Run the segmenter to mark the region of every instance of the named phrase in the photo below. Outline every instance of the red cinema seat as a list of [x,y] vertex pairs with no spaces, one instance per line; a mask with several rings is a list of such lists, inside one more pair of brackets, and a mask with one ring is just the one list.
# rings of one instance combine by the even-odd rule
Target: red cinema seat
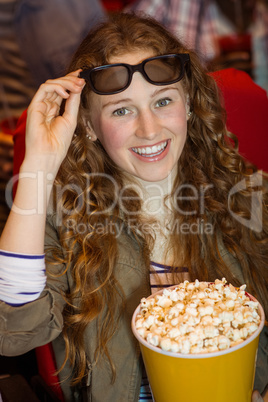
[[222,92],[227,112],[227,129],[237,136],[239,143],[239,153],[246,159],[257,166],[258,169],[268,173],[268,100],[266,91],[254,83],[248,74],[239,70],[232,68],[218,71],[212,74]]

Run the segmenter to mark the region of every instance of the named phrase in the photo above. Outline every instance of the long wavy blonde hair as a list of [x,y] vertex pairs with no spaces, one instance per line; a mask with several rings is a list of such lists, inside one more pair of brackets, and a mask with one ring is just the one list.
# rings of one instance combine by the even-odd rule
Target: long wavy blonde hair
[[[175,230],[171,233],[170,242],[174,252],[174,266],[188,266],[191,279],[208,280],[224,277],[235,285],[241,285],[220,257],[217,240],[218,234],[229,252],[239,261],[248,290],[263,301],[267,299],[268,270],[267,235],[267,213],[263,203],[263,232],[253,231],[237,221],[229,209],[240,217],[249,218],[251,209],[251,197],[254,190],[250,184],[250,174],[255,172],[254,166],[247,166],[238,153],[236,138],[227,132],[225,125],[225,110],[216,84],[204,68],[196,54],[183,46],[181,42],[153,19],[132,14],[114,14],[90,32],[81,44],[73,58],[68,71],[104,65],[113,57],[139,50],[147,50],[157,55],[173,53],[189,53],[191,62],[187,73],[181,82],[189,97],[192,115],[188,122],[188,133],[186,143],[178,164],[178,169],[173,194],[180,185],[184,192],[179,194],[188,198],[177,197],[174,209],[174,223],[194,225],[199,218],[203,224],[210,222],[214,229],[214,235],[204,232],[182,234]],[[66,357],[74,367],[74,383],[80,382],[86,373],[86,359],[84,343],[84,329],[94,320],[99,321],[99,335],[95,359],[105,355],[110,362],[112,380],[115,374],[114,366],[109,356],[107,345],[110,338],[114,335],[120,315],[124,307],[124,291],[116,281],[113,272],[117,257],[117,238],[109,229],[109,222],[123,219],[127,224],[130,214],[132,219],[132,229],[135,233],[131,211],[140,211],[143,200],[133,200],[133,189],[125,192],[126,211],[123,215],[114,196],[114,182],[120,192],[124,185],[124,174],[109,157],[99,141],[91,142],[86,137],[86,123],[90,110],[90,88],[87,84],[83,91],[75,136],[57,177],[56,185],[70,185],[58,201],[58,208],[64,212],[59,234],[60,245],[66,252],[64,258],[54,249],[54,261],[66,264],[66,270],[71,268],[75,286],[66,297],[63,334],[66,342]],[[204,210],[200,209],[199,200],[190,197],[189,185],[199,188],[206,188]],[[141,243],[147,263],[152,245],[152,236],[146,235],[142,237],[136,236]],[[237,192],[228,202],[228,195],[232,188],[243,179],[247,179],[248,187],[241,192]],[[135,217],[137,228],[142,216],[136,213]],[[87,232],[77,230],[78,226],[85,225]],[[98,224],[102,225],[102,234],[95,230]],[[79,298],[79,306],[74,308],[74,302]],[[179,212],[196,211],[195,215]],[[77,224],[69,226],[70,219]]]

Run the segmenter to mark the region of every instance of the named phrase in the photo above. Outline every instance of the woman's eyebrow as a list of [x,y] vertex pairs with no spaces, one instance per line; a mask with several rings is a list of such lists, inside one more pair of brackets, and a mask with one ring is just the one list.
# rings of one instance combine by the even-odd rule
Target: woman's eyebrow
[[[152,98],[168,90],[175,90],[178,92],[179,92],[179,88],[175,87],[177,86],[168,87],[166,86],[159,89],[158,88],[149,96]],[[102,108],[104,109],[111,106],[115,106],[121,103],[131,102],[131,98],[124,98],[122,99],[116,100],[105,103]]]
[[179,88],[174,86],[170,87],[165,86],[164,88],[157,89],[151,94],[151,98],[153,98],[155,96],[159,95],[159,94],[168,90],[175,90],[179,92]]
[[123,103],[131,101],[131,99],[129,98],[123,98],[125,99],[121,99],[113,101],[108,102],[103,105],[103,109],[110,106],[115,106],[123,102]]

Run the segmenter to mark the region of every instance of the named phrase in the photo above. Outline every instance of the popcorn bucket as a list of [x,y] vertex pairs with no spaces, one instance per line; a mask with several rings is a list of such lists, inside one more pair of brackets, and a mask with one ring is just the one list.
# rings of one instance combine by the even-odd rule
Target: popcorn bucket
[[[221,351],[198,354],[184,354],[167,352],[146,342],[138,333],[135,326],[136,318],[140,311],[140,304],[136,309],[132,318],[132,330],[134,335],[139,342],[145,367],[153,396],[155,402],[235,402],[240,401],[247,402],[251,402],[251,396],[253,388],[255,372],[255,365],[260,333],[264,325],[265,319],[263,309],[259,303],[258,312],[261,318],[258,329],[248,339],[237,345]],[[247,293],[247,297],[256,302],[255,298]],[[160,291],[149,297],[152,297],[163,292]]]

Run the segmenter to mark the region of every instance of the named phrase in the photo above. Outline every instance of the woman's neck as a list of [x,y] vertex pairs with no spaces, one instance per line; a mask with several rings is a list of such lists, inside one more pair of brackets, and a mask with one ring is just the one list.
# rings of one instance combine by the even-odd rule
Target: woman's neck
[[139,178],[135,178],[138,183],[140,188],[142,192],[143,206],[143,210],[145,213],[158,214],[163,215],[164,211],[165,200],[167,197],[167,205],[170,205],[170,203],[167,196],[171,194],[176,177],[177,171],[176,165],[173,169],[165,179],[155,182],[150,182],[143,180]]
[[153,249],[151,251],[151,259],[156,262],[164,264],[171,264],[172,258],[172,252],[170,256],[167,248],[169,233],[169,223],[171,222],[173,214],[172,215],[171,201],[169,196],[172,192],[177,173],[177,166],[175,166],[168,176],[164,179],[156,182],[151,182],[145,181],[139,178],[133,178],[133,176],[128,178],[126,183],[131,182],[131,186],[134,186],[142,200],[142,213],[145,219],[149,221],[151,228],[154,233],[154,238],[155,240]]

